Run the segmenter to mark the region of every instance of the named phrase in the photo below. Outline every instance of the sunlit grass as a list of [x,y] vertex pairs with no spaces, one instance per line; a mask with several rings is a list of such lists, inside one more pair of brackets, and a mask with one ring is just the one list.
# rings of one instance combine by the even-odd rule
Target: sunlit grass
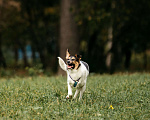
[[88,79],[86,92],[83,96],[83,100],[79,101],[78,99],[73,101],[71,100],[66,100],[65,97],[67,94],[67,88],[66,77],[45,77],[47,76],[39,77],[24,77],[4,78],[0,80],[1,84],[0,85],[0,119],[128,119],[150,119],[150,108],[149,110],[150,102],[150,74],[143,74],[137,73],[130,75],[126,74],[108,75],[91,75]]

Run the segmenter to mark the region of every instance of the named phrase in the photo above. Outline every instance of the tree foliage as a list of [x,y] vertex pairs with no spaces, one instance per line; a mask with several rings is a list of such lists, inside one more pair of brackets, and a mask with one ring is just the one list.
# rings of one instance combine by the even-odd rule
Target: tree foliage
[[[120,69],[123,64],[127,70],[130,66],[130,64],[132,53],[144,53],[144,63],[146,67],[148,62],[146,52],[150,47],[149,35],[150,27],[150,19],[149,15],[150,7],[150,2],[146,0],[131,0],[119,0],[121,1],[113,0],[104,0],[106,1],[98,0],[84,0],[76,2],[76,8],[72,3],[68,11],[76,16],[71,17],[75,22],[78,29],[77,31],[74,31],[77,37],[80,41],[79,46],[79,50],[83,57],[83,60],[86,60],[89,64],[92,72],[107,72],[105,71],[113,72],[117,69]],[[36,52],[38,52],[40,60],[44,69],[48,67],[53,71],[57,71],[57,57],[60,53],[59,43],[61,43],[60,34],[60,22],[61,18],[66,16],[60,16],[60,12],[62,12],[60,8],[60,0],[51,1],[49,0],[0,0],[0,34],[1,36],[0,41],[1,45],[0,52],[2,53],[0,57],[0,64],[4,64],[4,60],[8,65],[6,54],[2,49],[4,48],[12,50],[14,55],[14,65],[17,66],[18,64],[18,49],[21,49],[23,53],[24,66],[29,66],[29,62],[26,56],[26,50],[25,48],[27,44],[30,44],[32,49],[32,65],[36,65]],[[108,54],[111,55],[110,60],[111,62],[109,70],[106,64],[106,61],[108,57]],[[69,24],[64,24],[64,28]],[[110,28],[112,29],[112,32],[109,32]],[[113,45],[108,47],[109,43]],[[63,34],[69,34],[64,32]],[[113,37],[110,40],[109,37]]]

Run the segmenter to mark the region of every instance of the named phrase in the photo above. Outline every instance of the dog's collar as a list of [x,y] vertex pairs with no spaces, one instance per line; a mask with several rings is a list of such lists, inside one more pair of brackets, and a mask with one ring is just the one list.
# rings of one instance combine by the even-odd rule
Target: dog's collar
[[72,79],[73,78],[69,75],[70,78],[75,82],[73,86],[76,87],[77,85],[77,84],[81,78],[81,77],[76,80]]

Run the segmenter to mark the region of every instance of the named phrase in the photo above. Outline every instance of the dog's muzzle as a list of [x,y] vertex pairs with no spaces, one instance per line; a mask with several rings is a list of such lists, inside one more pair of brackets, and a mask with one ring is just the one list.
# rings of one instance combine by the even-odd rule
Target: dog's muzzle
[[67,68],[70,69],[74,69],[75,67],[76,66],[72,63],[68,63],[70,64],[67,64]]

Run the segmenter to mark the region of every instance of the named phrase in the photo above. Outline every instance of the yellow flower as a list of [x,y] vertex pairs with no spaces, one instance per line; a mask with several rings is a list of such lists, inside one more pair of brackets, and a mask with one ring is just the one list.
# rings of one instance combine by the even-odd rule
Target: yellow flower
[[110,105],[109,109],[114,109],[112,105]]

